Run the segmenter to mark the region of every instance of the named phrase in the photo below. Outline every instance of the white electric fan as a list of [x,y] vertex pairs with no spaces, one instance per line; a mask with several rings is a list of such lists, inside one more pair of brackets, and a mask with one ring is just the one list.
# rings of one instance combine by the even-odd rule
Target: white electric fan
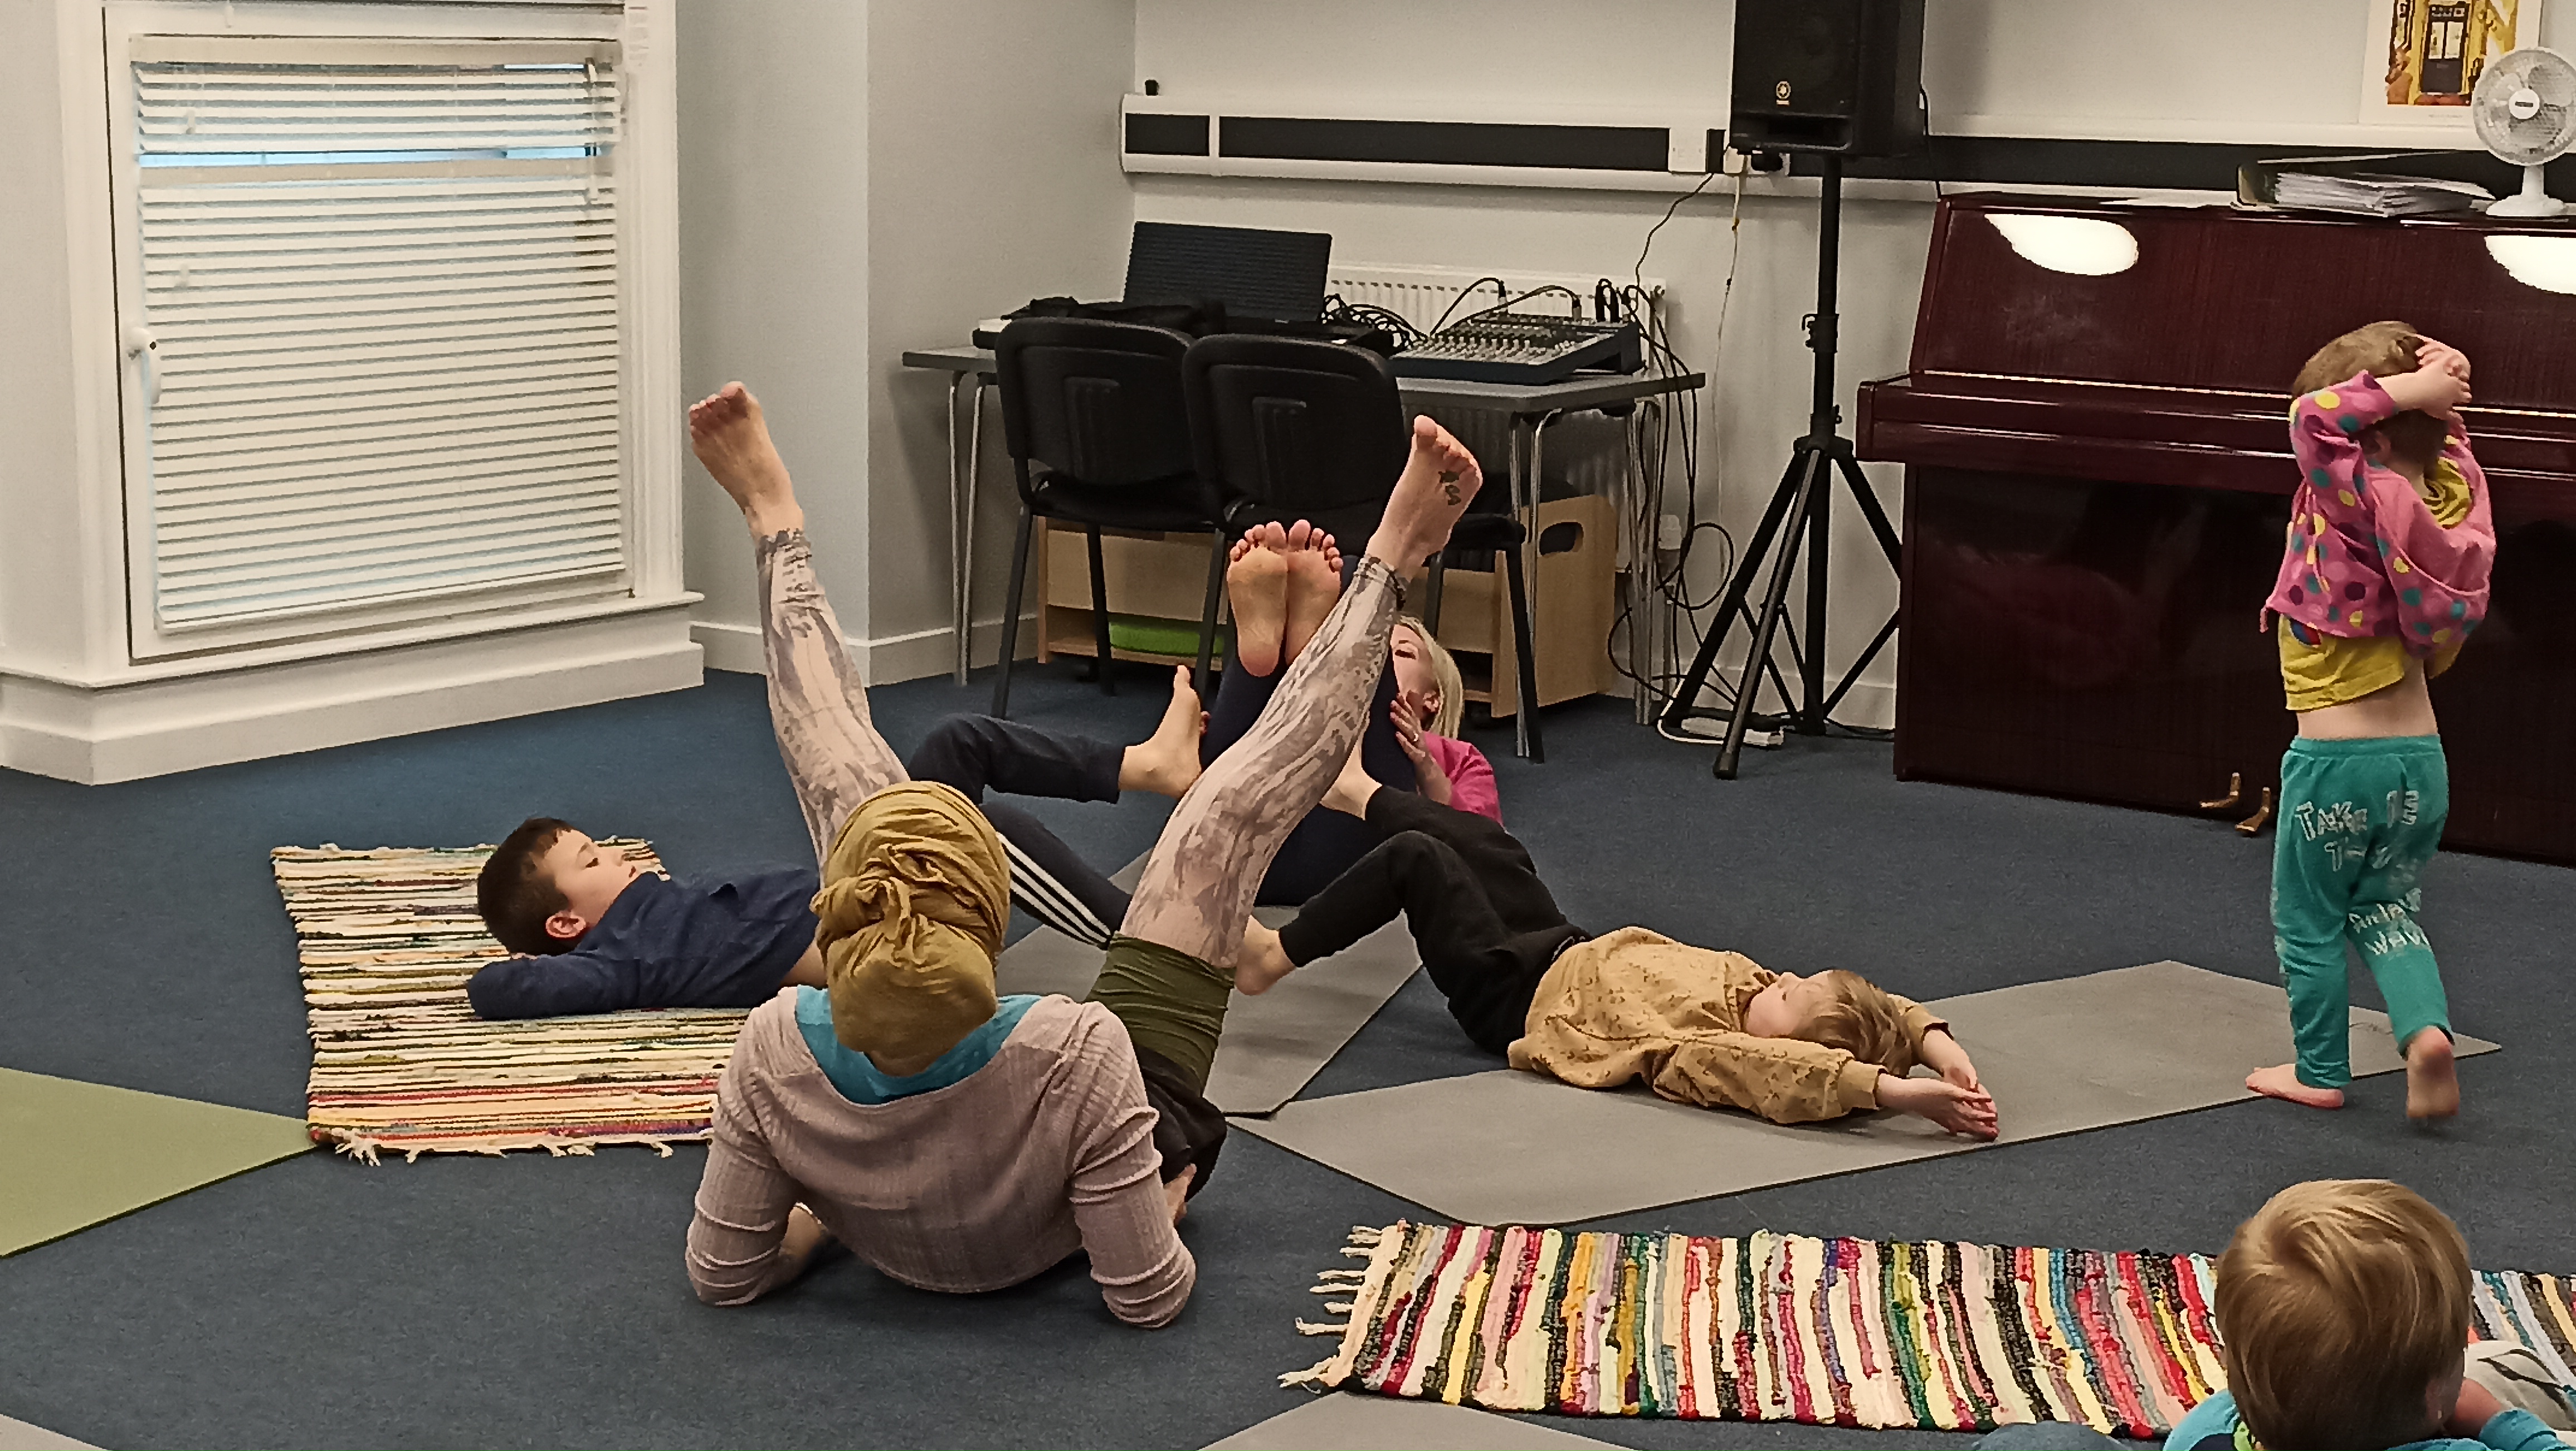
[[2487,209],[2487,216],[2522,218],[2558,217],[2568,204],[2547,195],[2543,166],[2576,145],[2576,65],[2551,49],[2526,46],[2507,53],[2485,67],[2475,85],[2469,106],[2477,138],[2499,159],[2524,168],[2524,185],[2518,194],[2498,200]]

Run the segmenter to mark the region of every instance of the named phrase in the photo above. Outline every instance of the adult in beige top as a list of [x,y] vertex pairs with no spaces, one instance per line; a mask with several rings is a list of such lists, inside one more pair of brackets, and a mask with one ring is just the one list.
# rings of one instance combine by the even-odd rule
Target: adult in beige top
[[1188,1193],[1206,1181],[1224,1126],[1201,1097],[1255,890],[1282,838],[1316,803],[1360,734],[1408,571],[1438,550],[1480,481],[1470,454],[1428,420],[1417,420],[1411,459],[1346,586],[1332,539],[1304,527],[1256,531],[1253,568],[1281,571],[1297,657],[1262,716],[1182,797],[1156,846],[1091,1001],[996,999],[990,970],[1007,904],[1007,868],[989,827],[961,794],[912,782],[870,722],[865,694],[814,574],[792,486],[750,394],[732,383],[690,411],[693,451],[743,511],[757,546],[773,726],[824,870],[816,908],[830,989],[794,988],[752,1012],[719,1087],[710,1153],[688,1237],[687,1270],[702,1300],[736,1306],[795,1279],[827,1238],[893,1278],[924,1289],[969,1293],[1025,1281],[1082,1248],[1112,1313],[1139,1327],[1168,1324],[1188,1301],[1196,1265],[1174,1230]]

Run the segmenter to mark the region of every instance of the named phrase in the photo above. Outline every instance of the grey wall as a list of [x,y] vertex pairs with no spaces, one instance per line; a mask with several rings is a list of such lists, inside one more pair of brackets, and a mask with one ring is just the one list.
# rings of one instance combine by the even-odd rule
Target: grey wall
[[[869,152],[869,5],[855,0],[684,0],[679,9],[680,244],[683,384],[692,399],[739,378],[761,398],[806,507],[821,579],[849,636],[868,634],[870,498]],[[738,668],[757,663],[757,602],[746,531],[732,506],[693,461],[684,467],[686,583],[707,597],[697,611],[711,666]]]

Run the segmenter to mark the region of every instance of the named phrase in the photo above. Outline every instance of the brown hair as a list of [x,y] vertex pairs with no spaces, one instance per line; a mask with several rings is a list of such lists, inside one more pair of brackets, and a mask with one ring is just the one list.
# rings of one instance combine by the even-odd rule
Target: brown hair
[[[2348,332],[2319,349],[2300,370],[2293,387],[2298,395],[2304,395],[2345,382],[2366,370],[2381,379],[2418,370],[2418,351],[2425,340],[2410,323],[2385,319]],[[2410,409],[2369,430],[2383,438],[2391,455],[2429,473],[2440,457],[2447,428],[2443,420]]]
[[2285,1188],[2238,1228],[2216,1268],[2216,1309],[2226,1376],[2244,1423],[2266,1448],[2385,1448],[2433,1435],[2427,1388],[2459,1372],[2473,1310],[2470,1267],[2463,1239],[2450,1219],[2408,1188],[2383,1180],[2321,1180]]
[[521,824],[496,848],[477,876],[476,895],[478,913],[494,938],[515,954],[545,954],[559,950],[564,944],[549,933],[544,923],[569,903],[551,876],[543,871],[543,858],[563,833],[572,829],[569,823],[551,817],[532,817]]
[[1813,980],[1827,988],[1827,998],[1792,1036],[1845,1051],[1902,1078],[1917,1062],[1903,1016],[1893,997],[1856,973],[1837,968],[1817,974]]

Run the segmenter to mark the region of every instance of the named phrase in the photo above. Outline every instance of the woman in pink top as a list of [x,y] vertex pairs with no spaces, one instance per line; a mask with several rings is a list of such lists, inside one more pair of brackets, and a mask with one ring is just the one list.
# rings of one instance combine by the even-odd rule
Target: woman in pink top
[[1008,904],[1008,858],[967,795],[944,783],[913,782],[871,723],[865,694],[815,576],[791,484],[750,394],[734,383],[690,410],[693,451],[743,510],[757,546],[773,726],[824,871],[816,908],[829,988],[785,991],[751,1013],[718,1089],[710,1150],[687,1239],[687,1271],[701,1300],[741,1305],[797,1278],[828,1238],[885,1274],[919,1288],[965,1293],[1013,1285],[1083,1249],[1110,1311],[1131,1325],[1161,1326],[1179,1314],[1195,1282],[1195,1262],[1174,1231],[1187,1195],[1206,1182],[1225,1128],[1203,1094],[1257,883],[1287,833],[1314,807],[1361,735],[1408,569],[1438,549],[1480,482],[1472,455],[1426,419],[1376,535],[1348,579],[1309,568],[1322,538],[1267,525],[1254,547],[1309,578],[1289,598],[1319,622],[1262,716],[1182,797],[1157,844],[1089,1000],[995,996],[991,970]]

